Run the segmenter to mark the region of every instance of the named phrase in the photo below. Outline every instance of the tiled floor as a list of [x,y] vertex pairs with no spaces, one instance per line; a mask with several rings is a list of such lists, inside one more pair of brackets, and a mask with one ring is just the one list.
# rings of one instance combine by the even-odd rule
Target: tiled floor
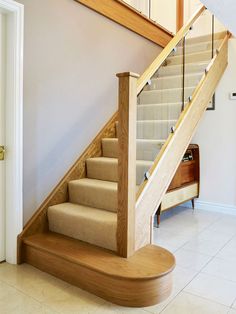
[[177,264],[174,274],[174,283],[173,292],[170,298],[161,304],[143,309],[132,309],[116,306],[40,271],[28,265],[15,266],[4,263],[0,265],[0,314],[43,313],[47,314],[58,313],[90,313],[101,314],[130,313],[143,314],[152,313],[175,314],[236,314],[236,217],[199,210],[194,211],[179,208],[165,214],[162,218],[161,228],[154,230],[155,243],[163,246],[175,253]]

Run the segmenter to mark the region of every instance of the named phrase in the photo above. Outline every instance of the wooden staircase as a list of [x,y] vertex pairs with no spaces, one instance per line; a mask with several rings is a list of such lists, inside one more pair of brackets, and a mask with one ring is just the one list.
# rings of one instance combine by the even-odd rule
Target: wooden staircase
[[182,38],[186,35],[194,21],[205,11],[203,6],[178,33],[141,77],[132,73],[119,73],[119,110],[104,127],[27,224],[18,238],[18,263],[25,262],[119,305],[138,307],[151,305],[161,302],[171,294],[171,277],[175,264],[175,256],[163,248],[151,244],[152,218],[162,199],[201,118],[227,65],[227,44],[229,36],[227,33],[216,34],[214,43],[217,54],[211,59],[209,36],[188,40],[188,53],[185,58],[188,71],[186,81],[184,101],[182,97],[181,74],[180,76],[182,45],[172,52]]

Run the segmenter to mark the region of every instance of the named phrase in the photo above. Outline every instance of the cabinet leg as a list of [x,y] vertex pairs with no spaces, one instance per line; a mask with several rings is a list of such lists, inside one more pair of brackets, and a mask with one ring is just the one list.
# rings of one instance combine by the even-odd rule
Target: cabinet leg
[[192,206],[193,211],[195,208],[195,199],[193,199],[191,200]]
[[160,205],[157,211],[157,227],[159,228],[161,220],[160,216],[161,218],[161,205]]

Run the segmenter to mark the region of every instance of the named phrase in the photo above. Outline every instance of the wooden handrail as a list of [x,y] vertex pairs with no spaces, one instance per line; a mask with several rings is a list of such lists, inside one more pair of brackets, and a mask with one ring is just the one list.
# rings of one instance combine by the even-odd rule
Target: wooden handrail
[[154,213],[167,189],[176,170],[182,158],[183,153],[187,148],[201,118],[207,107],[209,102],[213,95],[216,87],[227,65],[227,42],[231,34],[227,33],[217,53],[212,60],[207,68],[204,75],[193,93],[191,102],[189,103],[181,114],[175,128],[175,132],[169,135],[169,136],[162,148],[149,172],[150,174],[149,180],[143,182],[137,195],[136,212],[136,237],[135,241],[136,245],[135,249],[138,249],[150,242],[151,226],[151,222],[150,220]]
[[[159,68],[179,42],[187,33],[194,22],[202,13],[206,9],[203,5],[177,34],[139,79],[137,74],[129,73],[129,72],[117,74],[119,81],[119,98],[118,123],[119,121],[118,138],[119,149],[118,158],[118,199],[117,222],[117,252],[120,256],[125,257],[131,256],[139,245],[139,241],[137,241],[137,210],[135,210],[137,205],[136,200],[136,127],[137,119],[136,115],[137,105],[137,95],[156,71]],[[144,208],[141,205],[141,209],[144,213],[145,220],[143,222],[145,226],[147,219]],[[147,185],[146,180],[141,191],[144,191]],[[152,205],[147,211],[149,214],[153,207]],[[145,195],[145,201],[150,195]],[[143,240],[147,234],[144,237],[140,236]]]
[[141,76],[138,80],[137,85],[137,94],[139,94],[144,87],[154,74],[160,67],[173,50],[184,37],[188,32],[190,28],[202,13],[206,9],[205,6],[201,6],[197,11],[182,28],[178,31],[176,35],[168,44],[162,51],[158,56],[146,70]]

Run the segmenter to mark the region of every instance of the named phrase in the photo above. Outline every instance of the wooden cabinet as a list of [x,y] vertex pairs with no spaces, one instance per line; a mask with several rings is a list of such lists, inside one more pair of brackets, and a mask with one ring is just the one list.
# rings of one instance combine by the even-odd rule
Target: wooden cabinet
[[183,203],[187,201],[191,200],[194,209],[194,199],[199,196],[200,175],[199,150],[199,146],[195,144],[191,144],[186,151],[173,179],[172,180],[168,189],[157,212],[157,216],[158,224],[160,223],[160,218],[161,212],[167,210]]

